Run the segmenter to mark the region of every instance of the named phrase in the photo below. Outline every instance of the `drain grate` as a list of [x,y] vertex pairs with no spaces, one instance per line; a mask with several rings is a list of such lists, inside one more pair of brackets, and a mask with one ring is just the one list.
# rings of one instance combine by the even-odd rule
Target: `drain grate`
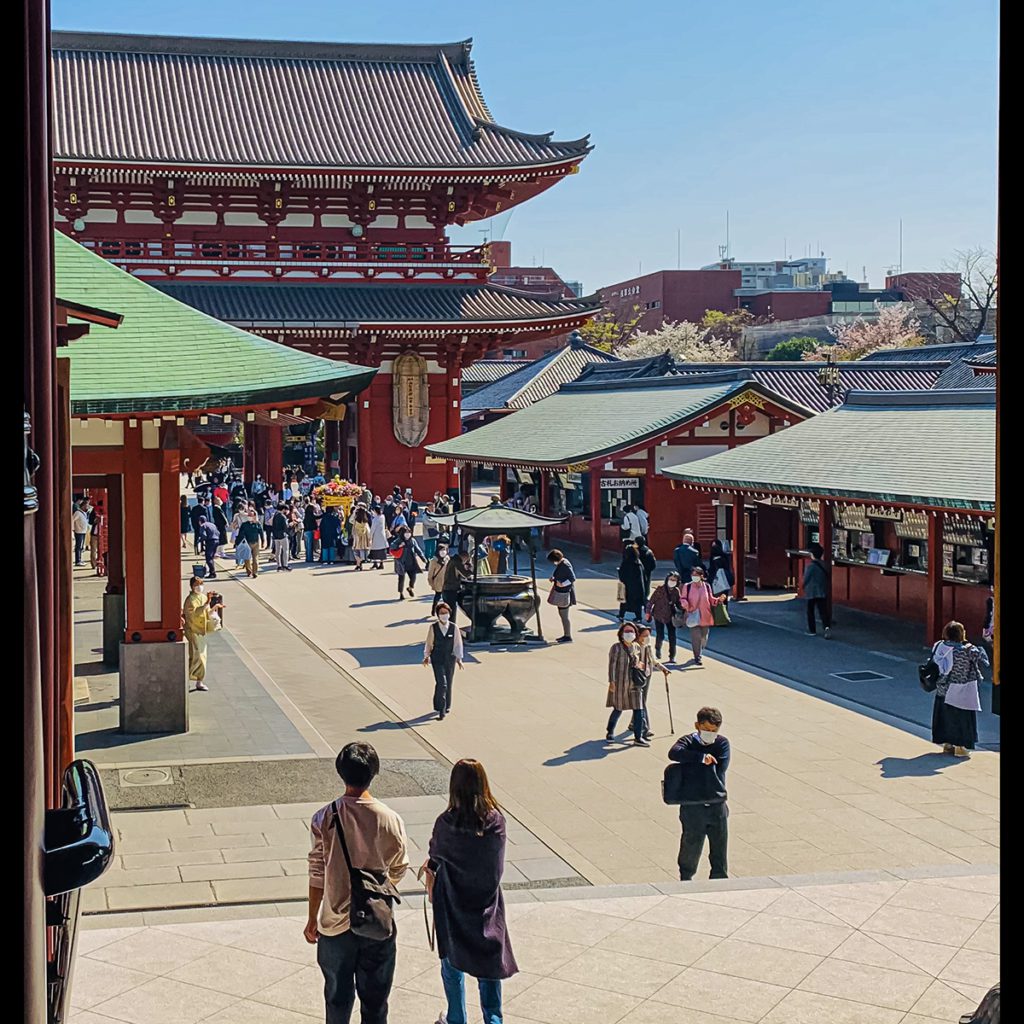
[[894,677],[871,670],[859,670],[857,671],[852,671],[833,673],[829,673],[834,677],[850,682],[861,682],[889,680]]
[[121,770],[118,771],[119,782],[122,787],[168,786],[173,784],[170,768],[156,767]]

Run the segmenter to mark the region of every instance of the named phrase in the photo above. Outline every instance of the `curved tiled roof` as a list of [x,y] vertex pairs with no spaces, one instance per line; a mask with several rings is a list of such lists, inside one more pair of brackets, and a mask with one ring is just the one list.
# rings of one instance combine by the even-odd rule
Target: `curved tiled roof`
[[995,497],[995,398],[983,391],[852,392],[842,406],[726,452],[661,470],[665,476],[710,489],[728,489],[843,499],[857,499],[950,509],[993,512]]
[[619,362],[615,356],[584,344],[571,344],[546,354],[516,371],[464,398],[462,404],[462,414],[500,409],[509,410],[524,409],[556,392],[562,385],[576,380],[592,363]]
[[91,326],[89,333],[63,349],[71,363],[71,410],[73,415],[205,412],[253,405],[286,404],[358,392],[369,384],[377,370],[305,353],[247,333],[178,302],[99,257],[60,232],[54,232],[55,275],[58,292],[79,302],[114,310],[124,318],[118,327]]
[[272,282],[254,284],[212,282],[208,283],[162,282],[154,286],[185,303],[222,320],[241,325],[252,326],[348,324],[352,326],[403,323],[457,323],[522,322],[578,318],[599,308],[598,300],[552,298],[487,284],[445,284],[423,285],[400,283],[353,284],[328,282],[307,284]]
[[725,402],[732,394],[751,389],[778,403],[786,403],[753,380],[744,370],[700,377],[613,381],[597,384],[575,382],[564,385],[555,393],[516,413],[426,448],[429,454],[455,461],[481,462],[532,467],[565,467],[626,450],[654,438]]
[[53,32],[53,153],[58,160],[259,168],[401,169],[405,168],[451,170],[536,167],[579,161],[590,149],[587,138],[553,142],[551,134],[529,135],[494,124],[480,91],[470,53],[471,41],[433,45],[334,44]]
[[531,364],[532,360],[518,359],[480,359],[462,370],[461,379],[463,390],[468,385],[478,387],[499,380],[513,372]]

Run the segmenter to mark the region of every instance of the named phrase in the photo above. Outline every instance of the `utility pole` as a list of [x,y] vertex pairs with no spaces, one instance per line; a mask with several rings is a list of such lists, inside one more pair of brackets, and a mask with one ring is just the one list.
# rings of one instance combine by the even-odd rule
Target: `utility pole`
[[902,274],[903,262],[903,225],[902,218],[899,219],[899,250],[898,269],[898,273]]

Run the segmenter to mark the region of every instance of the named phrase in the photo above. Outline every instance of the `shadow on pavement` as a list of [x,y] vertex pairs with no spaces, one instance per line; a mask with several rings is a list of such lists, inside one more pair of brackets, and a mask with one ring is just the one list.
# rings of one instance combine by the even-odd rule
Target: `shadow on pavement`
[[436,713],[431,711],[404,722],[397,722],[385,720],[366,726],[359,727],[357,731],[362,732],[371,732],[392,731],[405,729],[423,724],[436,718]]
[[575,745],[569,748],[561,755],[549,759],[543,762],[543,766],[561,766],[565,764],[599,760],[629,748],[631,744],[623,743],[617,746],[610,746],[606,740],[590,740]]
[[881,778],[927,777],[937,775],[943,768],[947,768],[961,760],[950,755],[934,752],[909,758],[886,757],[875,763],[882,768]]
[[360,667],[364,668],[403,665],[414,665],[422,662],[423,645],[418,643],[413,645],[372,647],[364,648],[340,647],[332,650],[343,651],[356,659]]

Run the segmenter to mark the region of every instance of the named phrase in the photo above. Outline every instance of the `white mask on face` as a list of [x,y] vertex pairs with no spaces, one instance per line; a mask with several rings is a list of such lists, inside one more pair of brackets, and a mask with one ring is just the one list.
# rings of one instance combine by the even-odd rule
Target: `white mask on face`
[[713,743],[718,735],[717,731],[703,730],[699,730],[699,734],[702,744],[709,745]]
[[439,614],[438,617],[438,621],[442,626],[446,625],[449,621],[449,615],[445,614]]
[[636,638],[636,634],[632,632],[623,632],[622,637],[623,641],[627,643],[633,642]]
[[675,589],[677,586],[677,580],[669,580],[666,585],[670,589]]

